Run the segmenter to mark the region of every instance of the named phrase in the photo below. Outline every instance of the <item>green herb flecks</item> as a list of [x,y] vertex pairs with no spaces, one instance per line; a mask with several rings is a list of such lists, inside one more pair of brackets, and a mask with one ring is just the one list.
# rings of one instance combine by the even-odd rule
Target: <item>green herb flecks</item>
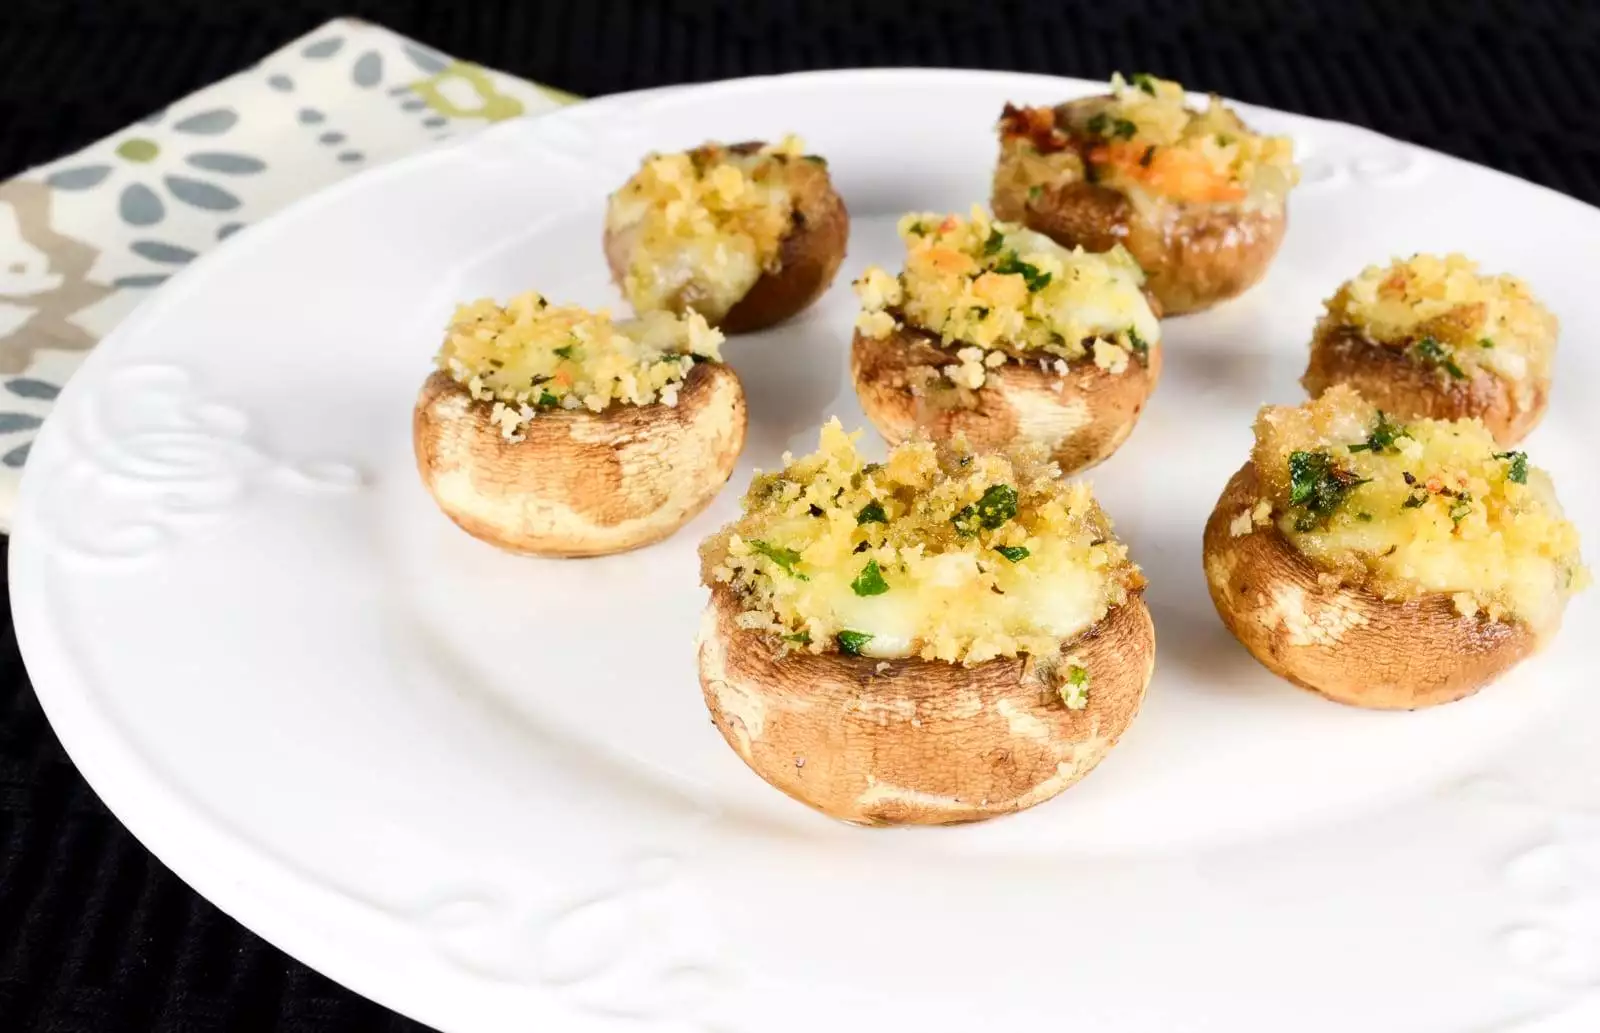
[[889,591],[889,586],[883,577],[881,570],[876,560],[869,560],[861,571],[851,584],[851,588],[857,596],[865,597],[880,595]]
[[1428,495],[1425,491],[1417,490],[1412,493],[1402,504],[1402,509],[1418,508],[1422,507],[1428,499]]
[[1301,508],[1305,511],[1296,519],[1295,530],[1303,532],[1312,530],[1325,523],[1328,517],[1338,508],[1353,489],[1368,481],[1339,466],[1325,451],[1297,451],[1290,453],[1288,462],[1291,485],[1290,503]]
[[1528,471],[1527,456],[1525,452],[1515,451],[1509,451],[1502,453],[1496,453],[1495,458],[1509,461],[1509,466],[1507,472],[1507,479],[1513,483],[1526,484]]
[[1132,85],[1153,97],[1157,95],[1156,82],[1155,77],[1147,73],[1134,73],[1130,80]]
[[1493,349],[1495,346],[1493,340],[1487,337],[1479,339],[1478,344],[1480,348],[1489,349]]
[[1148,366],[1149,360],[1149,343],[1145,341],[1132,326],[1125,331],[1130,349],[1139,363],[1143,366]]
[[1004,235],[997,229],[992,229],[984,244],[983,251],[984,255],[991,255],[999,253],[1004,245]]
[[1454,379],[1466,379],[1466,374],[1455,361],[1453,349],[1428,335],[1415,342],[1412,346],[1412,350],[1416,357],[1427,366],[1442,368]]
[[1455,496],[1455,500],[1449,509],[1448,514],[1455,525],[1459,525],[1472,512],[1471,495],[1465,492],[1460,492]]
[[1104,138],[1132,139],[1138,133],[1138,126],[1133,122],[1124,118],[1112,118],[1107,112],[1098,112],[1085,123],[1086,130],[1092,135]]
[[1058,691],[1064,704],[1071,710],[1082,710],[1087,706],[1090,677],[1086,668],[1078,665],[1071,665],[1068,670],[1067,676],[1060,686]]
[[809,577],[794,568],[800,561],[800,554],[794,550],[772,545],[764,541],[752,539],[748,543],[755,552],[767,558],[791,575],[802,581],[810,581]]
[[977,534],[980,529],[995,530],[1016,516],[1018,499],[1014,488],[1003,484],[990,486],[976,503],[964,507],[952,517],[952,523],[960,536],[969,537]]
[[803,155],[804,160],[818,165],[826,169],[828,162],[823,156],[812,154]]
[[1023,277],[1028,290],[1035,293],[1051,283],[1052,274],[1045,272],[1030,264],[1021,261],[1015,253],[1011,252],[1005,255],[994,268],[995,272],[1004,275],[1019,274]]
[[554,407],[560,404],[557,396],[547,390],[543,390],[539,398],[537,404],[542,407]]
[[1027,547],[1020,546],[997,546],[993,549],[1013,564],[1020,562],[1031,554]]
[[874,500],[863,506],[857,515],[857,524],[862,525],[870,523],[888,524],[886,511],[878,501]]
[[783,636],[784,641],[804,645],[809,645],[812,641],[808,632],[803,631],[798,633]]
[[560,347],[554,349],[554,354],[564,359],[571,360],[574,356],[575,345],[570,344]]
[[850,630],[839,631],[836,637],[840,652],[847,655],[856,656],[862,655],[862,650],[873,637],[873,634]]
[[1347,446],[1350,452],[1370,451],[1375,453],[1396,452],[1394,444],[1397,439],[1409,436],[1406,426],[1390,422],[1383,411],[1379,409],[1377,423],[1369,434],[1367,441]]

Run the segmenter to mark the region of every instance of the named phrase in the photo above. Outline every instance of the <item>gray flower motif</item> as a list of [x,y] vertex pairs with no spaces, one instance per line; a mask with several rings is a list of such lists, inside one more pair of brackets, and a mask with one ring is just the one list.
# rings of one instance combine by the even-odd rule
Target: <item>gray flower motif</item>
[[[219,148],[194,147],[198,139],[226,135],[239,121],[239,114],[231,108],[221,107],[193,113],[165,125],[163,133],[130,132],[112,148],[109,160],[60,168],[46,176],[46,184],[60,191],[85,191],[122,183],[117,198],[117,214],[126,225],[139,228],[157,226],[167,217],[170,201],[206,212],[221,214],[238,210],[243,202],[231,189],[212,177],[250,177],[267,169],[267,163],[260,158]],[[181,265],[173,256],[183,253],[193,257],[193,251],[158,241],[140,241],[131,245],[134,252],[150,258],[151,247],[168,257],[151,260]],[[153,273],[122,277],[113,283],[122,287],[150,287],[164,281],[166,273]],[[141,125],[161,126],[167,115],[163,110],[143,119]],[[164,171],[158,172],[155,163],[165,156]]]
[[[60,390],[58,386],[42,380],[24,377],[17,377],[4,382],[4,387],[11,395],[31,401],[48,403],[56,398]],[[0,435],[10,435],[35,431],[43,422],[43,417],[37,413],[16,411],[0,411]],[[11,447],[0,456],[0,465],[18,470],[24,465],[32,445],[32,434],[25,440]]]

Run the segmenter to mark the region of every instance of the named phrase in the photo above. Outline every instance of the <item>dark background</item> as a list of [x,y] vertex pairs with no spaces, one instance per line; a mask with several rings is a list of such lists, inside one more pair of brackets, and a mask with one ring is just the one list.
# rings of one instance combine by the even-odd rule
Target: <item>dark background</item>
[[[1497,0],[1358,2],[1178,0],[959,4],[930,0],[899,2],[527,2],[328,0],[104,0],[76,3],[0,0],[0,179],[80,147],[264,56],[335,15],[363,16],[450,53],[584,95],[785,70],[872,65],[962,66],[1033,71],[1102,79],[1115,70],[1146,70],[1250,102],[1361,125],[1497,167],[1596,203],[1600,195],[1600,3]],[[335,986],[276,952],[196,896],[140,847],[82,782],[46,724],[23,670],[5,599],[0,646],[0,1031],[403,1031],[423,1029]]]

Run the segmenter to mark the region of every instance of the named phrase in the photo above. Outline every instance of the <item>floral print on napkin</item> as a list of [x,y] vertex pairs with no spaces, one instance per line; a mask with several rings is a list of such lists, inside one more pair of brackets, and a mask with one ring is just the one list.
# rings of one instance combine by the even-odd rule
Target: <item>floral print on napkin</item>
[[504,119],[550,111],[578,98],[450,57],[373,24],[340,18],[279,50],[254,67],[188,97],[81,151],[0,184],[0,530],[9,529],[20,474],[34,436],[61,387],[93,346],[167,278],[239,228],[355,171]]

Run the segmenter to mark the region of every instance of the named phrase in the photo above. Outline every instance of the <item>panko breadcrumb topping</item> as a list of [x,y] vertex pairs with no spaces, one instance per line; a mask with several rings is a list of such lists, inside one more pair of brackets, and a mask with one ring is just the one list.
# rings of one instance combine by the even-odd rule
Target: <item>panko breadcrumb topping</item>
[[1159,344],[1161,328],[1142,290],[1144,276],[1137,263],[1120,245],[1100,254],[1065,249],[1047,237],[1012,224],[993,221],[976,205],[969,219],[930,213],[907,214],[898,225],[908,252],[904,271],[897,277],[878,267],[869,267],[854,285],[864,309],[855,324],[862,333],[878,338],[889,335],[901,321],[939,335],[944,346],[954,350],[956,362],[944,371],[954,383],[974,390],[982,386],[988,370],[1010,359],[1045,360],[1062,373],[1066,363],[1087,359],[1114,375],[1126,371],[1130,361],[1147,363],[1149,349]]
[[551,305],[538,292],[527,292],[502,305],[485,298],[458,307],[436,358],[437,366],[465,388],[475,400],[494,403],[492,418],[507,439],[518,440],[520,430],[542,410],[561,408],[601,412],[614,403],[675,405],[679,388],[697,358],[719,361],[722,335],[697,314],[680,317],[664,312],[649,313],[638,319],[614,324],[607,312]]
[[1202,111],[1186,107],[1184,89],[1176,82],[1141,73],[1127,80],[1117,73],[1111,79],[1109,95],[1055,108],[1018,108],[1008,105],[1002,116],[1003,160],[1015,163],[1009,174],[1025,189],[1084,180],[1184,202],[1278,205],[1298,180],[1291,138],[1254,134],[1215,94]]
[[942,449],[923,439],[900,444],[880,463],[864,463],[851,436],[833,419],[822,428],[819,451],[798,460],[786,455],[782,472],[757,476],[744,501],[744,515],[702,544],[703,576],[708,586],[728,585],[744,603],[739,625],[780,636],[795,649],[886,658],[917,657],[971,665],[1002,656],[1054,657],[1062,644],[1099,621],[1144,583],[1086,484],[1066,481],[1041,451],[975,455],[960,448]]
[[[1336,384],[1319,399],[1298,407],[1263,407],[1257,419],[1252,460],[1279,530],[1307,557],[1340,580],[1363,585],[1390,600],[1404,600],[1431,593],[1452,594],[1462,614],[1482,613],[1490,620],[1519,619],[1538,629],[1556,622],[1566,599],[1588,583],[1575,527],[1565,519],[1547,473],[1529,464],[1525,452],[1502,451],[1479,420],[1394,422],[1347,387]],[[1235,532],[1250,533],[1249,521],[1240,517]]]
[[781,243],[793,225],[793,199],[786,176],[790,162],[817,159],[804,156],[802,142],[792,134],[776,145],[733,147],[709,143],[688,152],[649,155],[638,172],[610,198],[606,227],[614,233],[634,234],[622,290],[636,311],[694,309],[716,322],[745,295],[765,271],[777,272]]
[[1475,369],[1484,369],[1514,384],[1549,376],[1558,329],[1557,319],[1533,295],[1524,281],[1512,275],[1482,275],[1477,263],[1460,253],[1444,255],[1418,254],[1382,266],[1372,265],[1346,283],[1326,302],[1318,336],[1340,327],[1353,327],[1374,342],[1403,351],[1415,360],[1436,369],[1443,380],[1468,379]]

